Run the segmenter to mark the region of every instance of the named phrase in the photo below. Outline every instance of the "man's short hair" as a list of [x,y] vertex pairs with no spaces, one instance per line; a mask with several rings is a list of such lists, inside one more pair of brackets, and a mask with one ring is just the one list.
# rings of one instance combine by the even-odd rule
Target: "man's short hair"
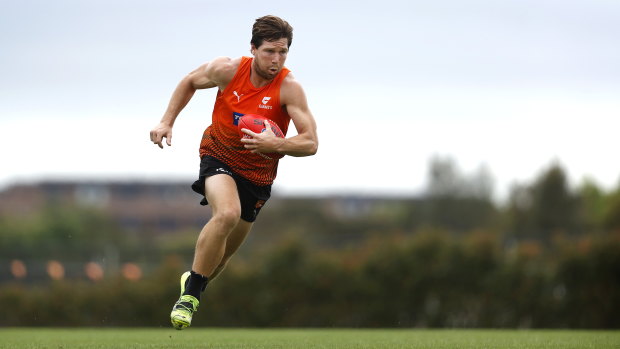
[[252,29],[252,36],[251,43],[257,48],[265,41],[276,41],[282,38],[287,38],[288,42],[288,48],[292,44],[293,28],[284,20],[276,16],[271,15],[267,15],[256,19]]

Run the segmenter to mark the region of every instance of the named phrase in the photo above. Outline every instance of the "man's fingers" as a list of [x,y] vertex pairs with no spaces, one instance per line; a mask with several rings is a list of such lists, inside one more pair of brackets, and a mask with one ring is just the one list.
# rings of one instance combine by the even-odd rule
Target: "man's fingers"
[[150,134],[150,140],[155,143],[157,142],[157,133],[155,131],[151,131]]
[[270,121],[264,120],[265,132],[268,132],[275,135],[269,122]]
[[256,152],[257,147],[258,148],[257,144],[257,140],[254,138],[242,138],[241,141],[243,144],[245,149],[251,150],[252,152]]
[[171,147],[171,140],[172,136],[171,132],[162,134],[156,131],[151,131],[150,134],[150,140],[161,148],[163,149],[163,145],[162,143],[164,138],[166,138],[166,144]]
[[241,131],[245,134],[249,136],[254,137],[257,135],[256,133],[246,128],[242,128]]
[[244,143],[244,148],[249,149],[253,149],[257,148],[257,143],[256,145],[255,140],[251,139],[241,139],[242,143]]

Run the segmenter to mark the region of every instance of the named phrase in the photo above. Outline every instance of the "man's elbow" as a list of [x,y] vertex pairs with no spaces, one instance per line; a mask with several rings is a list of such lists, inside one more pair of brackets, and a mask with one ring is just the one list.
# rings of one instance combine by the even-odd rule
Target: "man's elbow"
[[303,146],[304,147],[297,150],[299,151],[289,153],[289,155],[297,157],[303,157],[312,156],[316,154],[318,150],[318,142],[314,141],[310,141]]
[[310,146],[309,148],[309,152],[308,156],[311,156],[316,154],[318,150],[318,141],[314,140],[316,141],[312,141]]

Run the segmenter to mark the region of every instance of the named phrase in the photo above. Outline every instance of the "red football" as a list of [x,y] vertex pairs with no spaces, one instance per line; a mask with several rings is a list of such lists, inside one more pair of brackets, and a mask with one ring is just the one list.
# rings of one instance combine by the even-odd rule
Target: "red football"
[[[239,118],[238,123],[238,127],[239,133],[242,138],[253,138],[240,130],[244,128],[257,133],[263,133],[266,129],[264,124],[265,120],[269,122],[272,131],[277,137],[284,138],[284,134],[279,127],[275,122],[262,116],[254,114],[246,114]],[[283,157],[283,155],[278,153],[270,153],[268,154],[261,154],[273,159],[279,159]]]

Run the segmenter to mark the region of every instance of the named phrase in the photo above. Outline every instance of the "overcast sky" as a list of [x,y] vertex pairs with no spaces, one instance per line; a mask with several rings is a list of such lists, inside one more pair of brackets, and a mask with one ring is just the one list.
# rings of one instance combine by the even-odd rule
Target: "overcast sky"
[[314,158],[283,158],[275,188],[282,193],[418,193],[425,187],[429,160],[434,156],[452,157],[466,174],[485,165],[495,179],[495,191],[501,195],[514,183],[530,181],[555,160],[563,164],[575,185],[587,177],[610,189],[620,181],[620,1],[610,0],[545,0],[327,1],[171,1],[121,0],[67,1],[0,1],[0,188],[18,182],[52,179],[187,179],[190,184],[198,170],[198,145],[204,128],[209,125],[215,90],[200,90],[176,121],[172,147],[161,150],[149,142],[149,131],[161,118],[173,89],[184,75],[214,57],[248,55],[253,19],[271,13],[287,19],[295,29],[287,65],[306,89],[311,109],[319,125],[320,151]]

